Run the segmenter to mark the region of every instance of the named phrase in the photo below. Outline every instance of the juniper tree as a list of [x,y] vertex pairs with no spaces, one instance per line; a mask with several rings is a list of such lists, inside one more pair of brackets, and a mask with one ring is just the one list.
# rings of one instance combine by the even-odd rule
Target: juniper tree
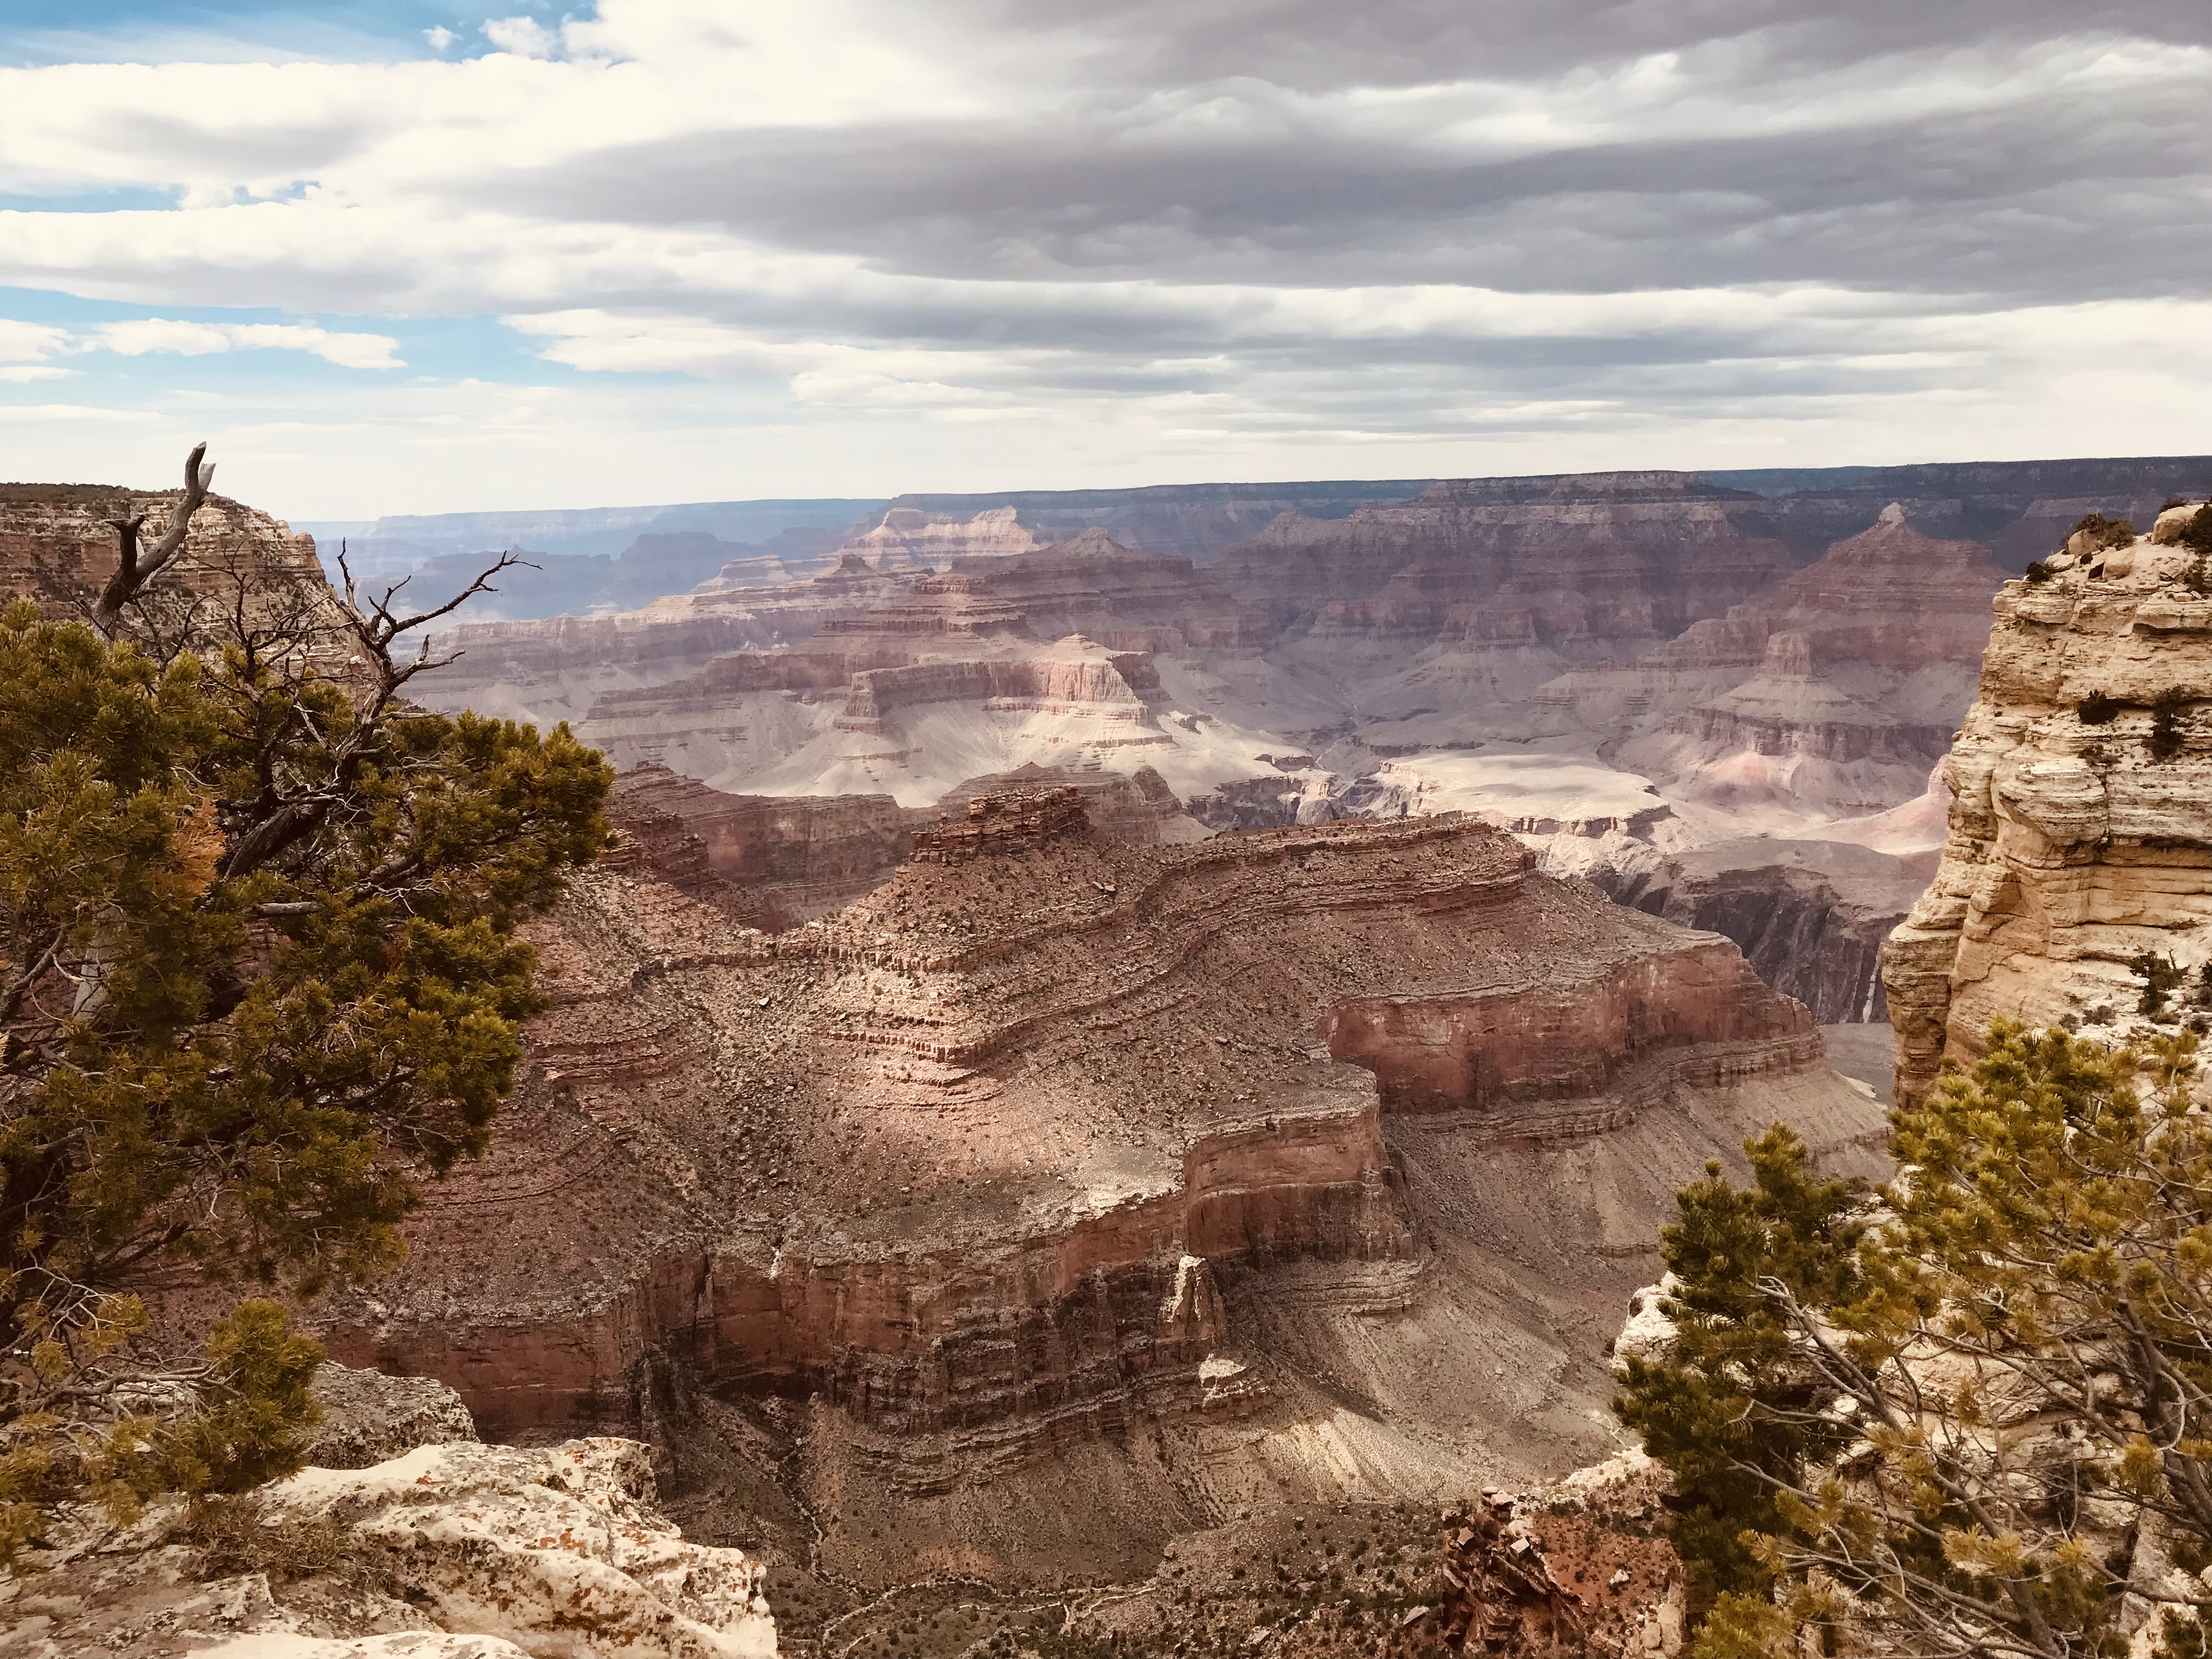
[[40,1536],[56,1503],[92,1495],[121,1511],[156,1490],[237,1491],[296,1466],[317,1346],[290,1331],[277,1304],[256,1297],[217,1323],[197,1363],[155,1349],[136,1285],[154,1270],[185,1265],[206,1279],[307,1296],[393,1266],[421,1183],[480,1153],[520,1060],[520,1024],[544,1006],[532,950],[514,931],[605,845],[608,767],[568,732],[410,706],[403,688],[436,659],[398,647],[461,600],[409,614],[397,599],[301,588],[271,606],[241,578],[228,605],[196,607],[199,637],[184,643],[133,639],[130,620],[190,528],[181,512],[150,560],[136,558],[136,523],[89,622],[52,621],[21,599],[0,614],[0,1559]]
[[1900,1177],[1857,1205],[1809,1174],[1802,1145],[1773,1136],[1753,1145],[1755,1188],[1740,1192],[1716,1176],[1686,1190],[1663,1250],[1682,1287],[1673,1301],[1680,1335],[1671,1353],[1624,1365],[1621,1413],[1675,1474],[1686,1510],[1676,1536],[1715,1606],[1698,1639],[1702,1659],[1800,1653],[1808,1633],[1826,1630],[1856,1652],[2057,1658],[2124,1654],[2127,1592],[2172,1604],[2154,1635],[2171,1655],[2203,1651],[2198,1613],[2212,1597],[2197,1572],[2212,1562],[2212,1123],[2190,1101],[2197,1038],[2183,1030],[2128,1051],[1999,1021],[1972,1070],[1951,1069],[1922,1107],[1892,1118]]

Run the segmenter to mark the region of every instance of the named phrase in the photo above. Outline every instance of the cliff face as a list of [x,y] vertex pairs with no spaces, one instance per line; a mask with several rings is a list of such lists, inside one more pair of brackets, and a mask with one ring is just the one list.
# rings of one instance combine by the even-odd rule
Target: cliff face
[[1978,543],[1935,540],[1914,530],[1893,504],[1873,528],[1838,544],[1771,594],[1696,624],[1626,669],[1592,672],[1546,690],[1547,700],[1573,704],[1584,722],[1623,718],[1636,733],[1615,750],[1620,763],[1650,777],[1672,797],[1744,814],[1771,810],[1781,822],[1856,817],[1893,808],[1920,793],[1970,696],[1973,666],[1987,636],[1988,602],[2004,577]]
[[994,495],[909,494],[893,499],[848,545],[858,545],[869,536],[953,556],[1017,551],[1102,532],[1118,542],[1203,563],[1232,544],[1247,539],[1285,512],[1338,519],[1365,504],[1407,500],[1425,487],[1427,480],[1270,483],[1267,483],[1173,485],[1119,489],[1007,492]]
[[[149,492],[90,485],[0,484],[0,595],[32,597],[52,616],[83,615],[117,564],[118,538],[109,520],[146,514],[145,538],[150,543],[164,532],[182,492]],[[258,594],[272,595],[301,585],[318,594],[325,587],[313,540],[268,514],[223,496],[210,496],[194,517],[184,552],[155,586],[202,598],[228,598],[240,578]]]
[[747,927],[781,933],[839,908],[875,889],[914,854],[916,836],[968,814],[974,799],[1018,790],[1072,790],[1089,824],[1103,836],[1140,847],[1205,840],[1209,832],[1190,817],[1158,772],[1141,767],[1135,774],[1047,769],[1031,765],[963,781],[931,808],[903,808],[889,795],[763,796],[727,794],[657,764],[646,763],[618,776],[607,804],[607,814],[623,836],[608,866],[669,884]]
[[1778,531],[1804,558],[1863,528],[1887,504],[1899,504],[1915,527],[1935,538],[1976,540],[1992,549],[2008,570],[2017,571],[2055,544],[2083,514],[2094,511],[2148,525],[2166,499],[2182,492],[2200,499],[2212,486],[2212,457],[2197,456],[1923,465],[1834,471],[1838,476],[1734,474],[1720,479],[1772,493],[1771,512]]
[[1455,641],[1565,665],[1617,656],[1669,637],[1778,580],[1790,568],[1785,548],[1770,534],[1758,496],[1709,485],[1688,474],[1633,473],[1437,483],[1407,503],[1364,507],[1339,521],[1285,514],[1255,539],[1223,552],[1211,572],[1235,595],[1265,612],[1277,630],[1316,642]]
[[1687,927],[1718,933],[1734,942],[1765,983],[1804,1002],[1821,1024],[1884,1021],[1888,1017],[1880,970],[1882,945],[1925,886],[1936,862],[1932,854],[1903,857],[1846,843],[1761,837],[1718,843],[1659,857],[1645,866],[1599,867],[1589,874],[1616,900]]
[[[811,1395],[807,1458],[797,1480],[826,1528],[824,1557],[859,1576],[956,1564],[1014,1573],[1119,1563],[1216,1506],[1273,1489],[1411,1495],[1501,1467],[1579,1460],[1607,1312],[1637,1275],[1671,1187],[1779,1110],[1839,1157],[1873,1127],[1869,1106],[1826,1072],[1806,1011],[1763,988],[1731,948],[1534,874],[1526,849],[1480,823],[1338,824],[1176,847],[1134,848],[1096,835],[1066,788],[1034,791],[937,862],[912,863],[848,909],[770,941],[652,879],[589,876],[543,936],[561,1005],[532,1030],[533,1071],[488,1158],[433,1194],[404,1271],[327,1326],[334,1353],[450,1381],[490,1433],[514,1437],[638,1419],[642,1375],[672,1364],[721,1400]],[[1027,1526],[1051,1482],[1097,1481],[1083,1514]],[[714,1467],[711,1419],[672,1437],[678,1468]],[[1367,1395],[1372,1419],[1343,1419],[1342,1389]],[[1212,1468],[1202,1490],[1174,1471]]]
[[2212,697],[2212,603],[2189,585],[2196,559],[2177,539],[2194,506],[2161,514],[2150,537],[2109,551],[2060,553],[2047,581],[2010,580],[1998,595],[1978,694],[1944,768],[1954,800],[1937,877],[1885,949],[1884,975],[1900,1048],[1896,1091],[1901,1105],[1922,1097],[1945,1055],[1972,1059],[1993,1017],[2060,1023],[2114,1037],[2154,1029],[2139,1008],[2145,981],[2129,964],[2146,954],[2175,966],[2185,978],[2165,1018],[2186,1006],[2212,944],[2212,752],[2200,711]]

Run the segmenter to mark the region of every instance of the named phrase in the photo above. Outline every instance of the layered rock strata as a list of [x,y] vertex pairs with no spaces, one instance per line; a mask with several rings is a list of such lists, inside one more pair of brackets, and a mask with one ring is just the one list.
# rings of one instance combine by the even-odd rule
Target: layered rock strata
[[659,763],[739,794],[891,794],[905,807],[928,806],[968,776],[1032,764],[1133,772],[1149,764],[1188,798],[1259,769],[1257,744],[1212,717],[1176,708],[1159,675],[1154,650],[1250,639],[1260,625],[1180,559],[1132,550],[1096,534],[1010,559],[970,558],[949,573],[897,575],[849,551],[837,570],[801,584],[697,593],[629,616],[453,629],[441,643],[464,652],[460,663],[422,681],[426,702],[538,720],[567,718],[620,763]]
[[[58,617],[86,616],[118,559],[118,537],[111,521],[144,515],[149,544],[164,532],[181,498],[181,491],[135,491],[114,486],[0,484],[0,596],[33,598],[47,614]],[[151,589],[216,604],[235,600],[242,589],[253,606],[266,611],[296,593],[319,604],[328,594],[313,539],[266,514],[223,496],[210,495],[194,516],[183,551]]]
[[[2185,1012],[2212,951],[2212,744],[2202,712],[2212,696],[2212,599],[2201,594],[2203,560],[2178,539],[2197,506],[2161,513],[2150,536],[2087,556],[2055,555],[2046,581],[2010,580],[1999,593],[1978,697],[1944,765],[1954,799],[1941,866],[1931,886],[1886,946],[1883,974],[1900,1048],[1895,1090],[1901,1106],[1922,1098],[1946,1057],[1972,1061],[1993,1018],[2061,1024],[2112,1039],[2143,1033]],[[2147,956],[2175,970],[2179,982],[2156,1011],[2135,963]]]
[[1231,593],[1269,617],[1278,649],[1367,678],[1358,700],[1363,720],[1398,720],[1408,741],[1433,743],[1419,717],[1521,696],[1571,665],[1629,656],[1774,585],[1792,568],[1756,496],[1677,473],[1622,473],[1438,483],[1404,504],[1366,507],[1338,521],[1285,514],[1255,539],[1224,551],[1209,571]]
[[1978,543],[1936,540],[1916,531],[1894,503],[1872,528],[1840,543],[1769,594],[1698,623],[1627,665],[1570,675],[1538,692],[1536,703],[1595,732],[1615,732],[1605,751],[1621,766],[1652,779],[1669,798],[1727,812],[1752,826],[1796,826],[1885,811],[1919,794],[1971,697],[1973,672],[1988,635],[1988,604],[2004,576]]
[[[643,1374],[672,1364],[721,1399],[808,1398],[802,1492],[841,1570],[870,1577],[921,1561],[1024,1571],[1117,1566],[1231,1492],[1290,1484],[1409,1492],[1464,1483],[1484,1462],[1526,1467],[1584,1438],[1589,1419],[1549,1395],[1602,1386],[1595,1334],[1581,1360],[1533,1358],[1616,1300],[1672,1185],[1779,1110],[1845,1158],[1869,1127],[1862,1098],[1826,1072],[1806,1011],[1761,987],[1731,947],[1535,874],[1526,848],[1478,823],[1349,823],[1147,849],[1097,836],[1049,794],[976,819],[1040,822],[939,862],[913,863],[848,909],[771,940],[658,883],[612,873],[586,878],[542,938],[560,1005],[532,1032],[533,1072],[488,1158],[431,1195],[407,1267],[369,1303],[327,1314],[326,1339],[343,1359],[443,1377],[501,1437],[638,1420]],[[1033,1520],[1046,1486],[1089,1469],[1097,1502],[1048,1525]],[[1380,1390],[1371,1421],[1335,1422],[1322,1375]],[[1292,1448],[1312,1433],[1351,1437],[1340,1472],[1324,1477]],[[1527,1346],[1528,1364],[1440,1386],[1484,1352]],[[1506,1291],[1526,1251],[1561,1265]],[[685,1468],[707,1456],[684,1430],[667,1455]],[[1504,1416],[1488,1395],[1534,1386],[1538,1394]],[[1175,1473],[1188,1456],[1218,1472],[1195,1487]]]
[[933,819],[929,813],[901,807],[890,796],[773,797],[726,794],[658,765],[647,764],[619,775],[609,799],[608,813],[627,843],[622,860],[636,860],[663,880],[752,927],[776,933],[841,907],[872,890],[911,854],[913,830]]
[[1759,837],[1722,842],[1657,857],[1647,864],[1600,865],[1589,873],[1618,901],[1690,927],[1720,933],[1735,943],[1765,983],[1804,1002],[1821,1024],[1887,1022],[1887,1009],[1880,972],[1882,945],[1925,887],[1937,864],[1934,853],[1903,857],[1846,843]]

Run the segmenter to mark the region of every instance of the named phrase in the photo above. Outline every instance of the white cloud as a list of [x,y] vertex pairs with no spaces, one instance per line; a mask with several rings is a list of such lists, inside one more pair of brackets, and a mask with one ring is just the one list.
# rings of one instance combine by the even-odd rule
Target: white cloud
[[530,16],[519,15],[488,21],[482,26],[484,34],[501,52],[532,58],[551,58],[559,43],[558,36]]
[[36,381],[66,378],[70,371],[49,365],[0,364],[0,384],[26,384]]
[[313,325],[214,323],[155,319],[107,324],[83,339],[79,349],[107,350],[129,357],[153,353],[202,356],[245,349],[275,349],[303,351],[341,367],[371,369],[405,367],[396,356],[397,340],[372,333],[335,333]]
[[[1504,1],[1467,9],[1423,0],[1129,0],[1123,5],[988,0],[605,0],[557,27],[520,14],[483,25],[491,53],[464,60],[453,30],[423,31],[447,61],[74,63],[0,72],[0,191],[76,196],[66,212],[0,211],[0,283],[130,303],[160,314],[76,334],[0,323],[0,363],[15,380],[52,378],[76,354],[305,353],[354,368],[400,367],[393,338],[207,313],[500,318],[568,378],[502,399],[480,390],[468,452],[482,465],[538,466],[550,490],[586,410],[627,437],[623,466],[706,494],[739,438],[826,489],[945,485],[969,465],[1069,483],[1234,468],[1247,476],[1554,465],[1842,459],[2212,448],[2212,414],[2181,393],[2212,319],[2188,304],[2212,243],[2203,214],[2212,60],[2185,0],[2141,0],[2094,31],[2059,0],[1818,7],[1810,0]],[[413,447],[447,415],[377,387],[398,489],[433,489]],[[273,446],[313,454],[350,416],[312,404]],[[857,427],[895,477],[838,480]],[[158,192],[178,207],[79,211],[103,191]],[[483,491],[526,499],[527,478],[484,473]],[[988,455],[957,427],[1000,420]],[[2063,380],[2099,411],[2036,391]]]
[[32,363],[63,353],[70,348],[73,338],[65,329],[0,318],[0,363]]

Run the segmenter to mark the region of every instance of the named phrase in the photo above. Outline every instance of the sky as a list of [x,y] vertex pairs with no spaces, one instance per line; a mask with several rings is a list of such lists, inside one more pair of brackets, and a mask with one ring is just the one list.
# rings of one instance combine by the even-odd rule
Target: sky
[[1298,478],[1456,476],[1626,467],[1729,468],[2212,451],[2212,7],[2194,0],[603,0],[568,11],[408,0],[0,0],[0,477],[161,483],[205,438],[225,491],[295,519],[739,498]]

